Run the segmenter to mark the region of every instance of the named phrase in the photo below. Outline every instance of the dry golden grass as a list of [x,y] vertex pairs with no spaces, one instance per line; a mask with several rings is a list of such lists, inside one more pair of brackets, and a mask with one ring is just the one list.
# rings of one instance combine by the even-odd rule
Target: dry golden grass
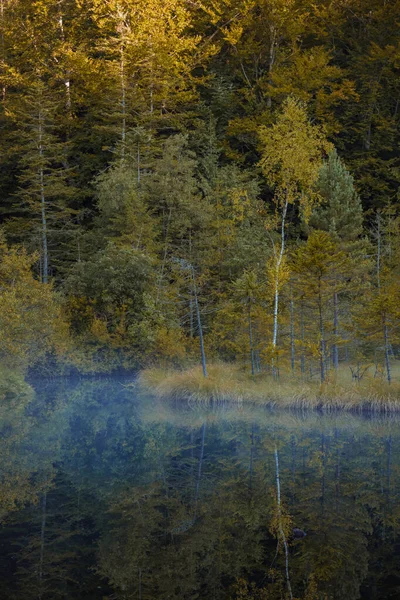
[[200,367],[192,367],[185,370],[169,370],[154,368],[142,371],[138,381],[140,389],[160,399],[186,400],[190,403],[198,403],[202,404],[232,402],[240,404],[248,403],[279,408],[316,409],[327,411],[345,410],[347,411],[400,412],[400,383],[394,382],[390,385],[372,377],[364,377],[361,382],[352,383],[349,375],[345,380],[344,372],[338,375],[336,382],[328,382],[322,385],[285,374],[275,381],[272,376],[265,374],[252,377],[240,367],[227,364],[213,364],[208,367],[208,377],[204,378]]

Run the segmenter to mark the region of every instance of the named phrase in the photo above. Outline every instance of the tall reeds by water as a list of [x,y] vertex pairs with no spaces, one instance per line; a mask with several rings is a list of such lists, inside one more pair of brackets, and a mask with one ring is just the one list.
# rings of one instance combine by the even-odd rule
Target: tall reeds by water
[[220,363],[209,365],[208,377],[204,378],[200,367],[191,367],[184,370],[173,370],[154,368],[142,371],[138,380],[140,390],[151,394],[160,399],[186,400],[190,403],[247,403],[278,408],[313,409],[328,411],[342,410],[358,412],[367,411],[379,413],[384,412],[400,412],[400,382],[395,380],[389,385],[380,379],[366,376],[360,381],[353,381],[349,369],[343,368],[335,379],[329,380],[322,384],[299,376],[284,373],[278,380],[268,373],[252,376],[238,366]]

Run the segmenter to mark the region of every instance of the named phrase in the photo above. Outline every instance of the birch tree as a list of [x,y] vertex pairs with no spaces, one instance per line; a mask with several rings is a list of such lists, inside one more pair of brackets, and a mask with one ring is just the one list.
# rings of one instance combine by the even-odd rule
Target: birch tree
[[314,190],[323,158],[331,148],[331,144],[327,141],[322,127],[312,124],[308,119],[305,105],[293,98],[288,98],[274,125],[270,127],[262,126],[259,130],[261,153],[260,167],[267,181],[274,193],[275,215],[273,222],[279,229],[279,241],[271,235],[271,240],[273,247],[273,271],[271,283],[273,288],[274,316],[272,343],[272,350],[275,354],[277,347],[279,319],[279,305],[281,285],[286,252],[286,232],[288,209],[290,205],[296,205],[306,222],[319,197]]

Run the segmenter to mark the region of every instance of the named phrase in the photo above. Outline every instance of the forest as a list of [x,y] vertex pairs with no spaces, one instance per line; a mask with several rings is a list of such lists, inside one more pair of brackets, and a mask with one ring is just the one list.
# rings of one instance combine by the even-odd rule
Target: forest
[[236,364],[251,375],[293,376],[326,384],[344,370],[350,384],[369,377],[395,387],[400,373],[400,153],[400,0],[0,0],[0,116],[1,138],[0,175],[0,390],[30,373],[52,375],[132,372],[149,367],[178,368],[202,364],[204,376],[210,363]]

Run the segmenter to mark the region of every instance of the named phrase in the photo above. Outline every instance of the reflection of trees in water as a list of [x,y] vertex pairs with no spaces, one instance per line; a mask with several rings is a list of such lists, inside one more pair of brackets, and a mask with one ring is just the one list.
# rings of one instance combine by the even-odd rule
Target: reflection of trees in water
[[[30,426],[21,431],[16,423],[8,423],[8,442],[0,441],[7,450],[8,467],[4,475],[10,496],[27,505],[19,510],[17,500],[2,507],[9,512],[0,537],[7,542],[16,558],[7,558],[8,574],[18,573],[17,586],[4,574],[4,600],[32,598],[154,599],[280,599],[290,597],[286,565],[287,561],[293,597],[311,600],[355,600],[360,597],[379,600],[399,593],[400,575],[395,553],[399,541],[400,426],[394,421],[368,421],[353,417],[277,414],[260,410],[222,407],[193,410],[156,405],[148,401],[134,402],[123,386],[102,382],[83,384],[51,401],[48,411],[31,411]],[[22,449],[27,447],[34,458],[30,472]],[[308,534],[301,540],[292,535],[295,526]],[[277,473],[281,500],[277,502]],[[282,530],[289,549],[286,554]]]

